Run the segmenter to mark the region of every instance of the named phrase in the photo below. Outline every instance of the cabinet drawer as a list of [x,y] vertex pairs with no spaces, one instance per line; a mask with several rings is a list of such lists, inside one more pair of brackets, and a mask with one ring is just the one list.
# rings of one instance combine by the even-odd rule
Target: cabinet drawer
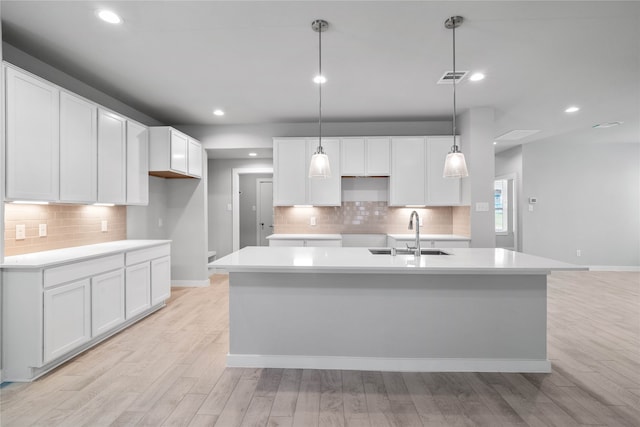
[[44,270],[44,286],[45,288],[99,274],[109,271],[124,267],[124,253],[103,257],[47,269]]
[[154,247],[137,250],[126,253],[126,265],[128,266],[136,264],[158,258],[164,257],[170,255],[170,245],[166,244],[168,245],[163,245]]

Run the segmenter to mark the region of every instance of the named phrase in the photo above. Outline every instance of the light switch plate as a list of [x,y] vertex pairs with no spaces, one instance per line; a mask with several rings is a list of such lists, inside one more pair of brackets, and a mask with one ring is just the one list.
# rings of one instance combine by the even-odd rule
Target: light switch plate
[[103,232],[107,232],[108,230],[108,221],[106,220],[102,220],[101,223],[101,231]]
[[47,235],[47,224],[39,224],[39,237],[46,237]]
[[26,228],[24,224],[19,224],[21,225],[16,225],[16,240],[24,240],[26,237]]
[[476,202],[475,207],[476,212],[488,212],[489,210],[489,206],[488,202]]
[[312,226],[316,226],[316,217],[310,217],[310,225]]

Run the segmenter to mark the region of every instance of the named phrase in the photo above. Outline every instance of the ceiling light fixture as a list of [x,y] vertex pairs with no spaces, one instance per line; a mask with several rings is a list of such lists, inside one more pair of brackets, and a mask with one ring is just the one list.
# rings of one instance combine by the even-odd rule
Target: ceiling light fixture
[[317,84],[322,84],[326,83],[327,80],[325,76],[319,75],[318,75],[314,77],[313,82]]
[[468,78],[472,81],[479,81],[484,79],[485,77],[486,76],[482,73],[478,72],[473,74]]
[[224,116],[225,114],[223,110],[217,109],[213,111],[213,114],[217,116]]
[[571,106],[565,109],[566,114],[567,113],[572,113],[576,112],[580,110],[580,108],[576,106]]
[[[453,83],[453,123],[452,127],[453,145],[450,152],[446,156],[443,174],[443,177],[448,178],[460,178],[469,176],[464,155],[459,149],[458,145],[456,143],[456,82],[454,78]],[[445,21],[445,28],[452,29],[453,35],[453,74],[455,75],[456,71],[455,54],[455,28],[459,27],[463,21],[463,17],[459,16],[453,16]]]
[[250,152],[248,155],[251,157],[256,157],[257,155],[258,154],[254,152]]
[[[318,84],[319,92],[319,96],[318,123],[319,127],[318,142],[318,146],[311,159],[308,176],[311,178],[330,178],[331,174],[330,165],[328,156],[324,152],[322,145],[322,84]],[[321,34],[328,29],[328,22],[324,20],[319,19],[312,22],[312,30],[318,33],[319,59],[319,67],[318,76],[322,78],[322,46],[321,42],[322,38]]]
[[113,24],[119,24],[123,22],[122,18],[114,12],[109,10],[100,10],[98,11],[97,12],[97,16],[102,20],[108,23]]

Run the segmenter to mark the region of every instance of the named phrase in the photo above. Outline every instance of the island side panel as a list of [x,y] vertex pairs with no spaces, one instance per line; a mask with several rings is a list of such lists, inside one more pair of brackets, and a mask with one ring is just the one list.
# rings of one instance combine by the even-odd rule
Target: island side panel
[[487,370],[498,370],[503,361],[537,361],[539,366],[548,365],[546,346],[546,274],[528,275],[434,275],[408,274],[395,275],[312,273],[261,273],[230,273],[230,358],[236,367],[243,356],[261,359],[263,366],[268,367],[271,360],[290,361],[294,366],[297,356],[301,360],[306,357],[335,358],[330,366],[341,368],[339,358],[388,359],[457,360],[455,366],[466,366],[458,362],[468,360],[471,371],[478,361],[494,361]]

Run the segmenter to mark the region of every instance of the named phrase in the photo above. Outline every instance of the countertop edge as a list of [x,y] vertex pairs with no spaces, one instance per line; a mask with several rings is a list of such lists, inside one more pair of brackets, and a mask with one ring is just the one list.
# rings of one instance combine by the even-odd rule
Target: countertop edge
[[[38,252],[27,254],[11,256],[5,258],[5,263],[0,264],[0,270],[19,270],[40,269],[93,259],[109,255],[153,247],[171,243],[171,240],[122,240],[68,248],[64,248],[45,252],[50,254],[51,252],[60,251],[71,250],[90,247],[95,248],[100,245],[105,245],[104,250],[84,255],[77,255],[66,257],[62,256],[60,259],[36,263],[36,262],[28,260],[23,263],[6,263],[6,258],[21,257],[35,257]],[[115,246],[118,242],[123,247],[117,247],[109,248],[109,246]]]
[[289,274],[293,273],[304,274],[308,273],[319,274],[367,274],[371,275],[386,274],[391,274],[450,275],[547,275],[555,271],[589,271],[587,267],[578,266],[574,268],[479,268],[475,267],[465,268],[456,267],[448,268],[433,267],[421,268],[409,268],[403,267],[393,268],[347,267],[343,268],[335,267],[310,267],[306,268],[301,266],[291,267],[276,266],[272,267],[266,266],[253,266],[241,267],[230,265],[214,265],[216,271],[228,273],[280,273]]

